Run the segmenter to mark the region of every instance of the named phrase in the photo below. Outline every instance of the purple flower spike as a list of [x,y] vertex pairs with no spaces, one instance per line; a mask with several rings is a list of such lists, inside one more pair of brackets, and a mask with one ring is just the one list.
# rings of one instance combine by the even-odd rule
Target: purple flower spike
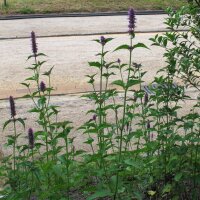
[[34,147],[34,138],[33,129],[31,128],[29,128],[28,133],[29,145],[30,149],[33,149]]
[[93,115],[93,120],[96,121],[97,116],[95,115]]
[[16,112],[14,99],[11,95],[9,98],[10,106],[11,116],[13,119],[16,115]]
[[147,122],[147,129],[150,129],[151,127],[149,119]]
[[46,86],[44,82],[42,81],[41,80],[40,87],[40,91],[43,92],[46,90]]
[[145,93],[144,99],[144,103],[146,106],[149,100],[148,93]]
[[117,63],[120,64],[121,62],[121,61],[118,57]]
[[32,50],[33,54],[36,55],[37,53],[37,49],[38,51],[36,40],[36,36],[34,31],[32,31],[31,34]]
[[106,40],[104,36],[101,36],[100,39],[100,43],[104,46],[106,44]]
[[129,21],[129,27],[128,25],[129,30],[129,34],[131,34],[131,36],[134,32],[136,20],[135,13],[134,9],[130,8],[132,9],[129,9],[128,13],[129,19],[128,17]]

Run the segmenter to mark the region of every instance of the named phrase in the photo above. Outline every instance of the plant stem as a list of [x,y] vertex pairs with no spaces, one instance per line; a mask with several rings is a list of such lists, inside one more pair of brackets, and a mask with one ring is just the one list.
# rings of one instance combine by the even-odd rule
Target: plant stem
[[67,134],[65,139],[66,151],[66,162],[67,160],[66,166],[67,180],[67,200],[69,200],[69,184],[70,186],[69,181],[69,161],[70,163],[69,159],[69,155],[68,144],[68,136]]
[[13,159],[14,165],[13,163],[14,167],[13,165],[14,169],[14,176],[16,172],[16,139],[17,135],[16,130],[16,122],[15,118],[13,118],[14,130],[14,135],[15,139],[14,137],[13,151]]
[[[125,125],[126,106],[127,101],[127,97],[128,87],[127,87],[130,77],[131,68],[132,60],[132,39],[133,39],[131,35],[130,42],[130,50],[129,63],[128,74],[126,87],[124,93],[124,98],[123,109],[122,124],[120,132],[120,141],[119,152],[118,165],[117,163],[118,167],[121,162],[122,152],[123,136],[123,132]],[[115,189],[114,200],[117,198],[118,191],[119,177],[119,172],[117,169],[116,185]]]
[[4,0],[4,6],[7,6],[7,0]]

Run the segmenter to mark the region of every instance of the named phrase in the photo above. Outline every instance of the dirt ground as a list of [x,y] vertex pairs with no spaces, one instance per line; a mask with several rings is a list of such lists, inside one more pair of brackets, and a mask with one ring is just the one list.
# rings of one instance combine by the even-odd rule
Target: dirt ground
[[[53,96],[51,99],[51,104],[54,105],[60,106],[60,112],[57,120],[65,120],[72,121],[74,128],[71,134],[72,137],[76,137],[74,144],[76,149],[83,149],[87,151],[91,151],[88,145],[84,144],[86,137],[80,130],[77,130],[83,123],[92,118],[92,115],[86,115],[87,111],[94,108],[93,102],[84,98],[81,98],[79,93],[79,95],[75,95]],[[24,131],[21,125],[17,126],[18,131],[21,131],[25,138],[19,141],[21,143],[27,142],[27,132],[28,128],[32,127],[36,131],[41,129],[36,122],[37,115],[28,112],[32,107],[33,109],[33,104],[31,100],[23,99],[16,99],[16,105],[17,117],[20,117],[26,119],[26,127]],[[10,113],[9,102],[6,100],[0,100],[0,111],[2,116],[5,116],[0,118],[0,131],[3,127],[3,123],[10,118]],[[179,114],[179,116],[185,115],[189,111],[196,101],[194,100],[188,100],[179,104],[184,107]],[[0,142],[1,145],[5,144],[6,140],[6,136],[13,133],[13,128],[11,124],[6,130],[1,133]],[[188,90],[187,94],[191,96],[193,99],[197,99],[198,92],[194,90]],[[120,95],[116,98],[118,102],[122,101],[123,97],[124,96]],[[11,150],[3,148],[5,155]],[[109,119],[110,121],[112,117],[110,115]]]

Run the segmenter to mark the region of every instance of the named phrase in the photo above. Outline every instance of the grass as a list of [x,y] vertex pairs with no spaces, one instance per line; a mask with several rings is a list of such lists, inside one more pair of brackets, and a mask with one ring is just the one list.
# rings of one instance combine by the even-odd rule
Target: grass
[[122,11],[127,10],[130,6],[137,10],[159,10],[166,9],[169,5],[176,9],[185,4],[187,0],[122,0],[77,0],[21,0],[7,0],[7,6],[4,6],[4,0],[0,0],[0,15],[19,14],[42,13],[51,13],[74,12],[96,12],[105,11],[103,12],[110,11]]

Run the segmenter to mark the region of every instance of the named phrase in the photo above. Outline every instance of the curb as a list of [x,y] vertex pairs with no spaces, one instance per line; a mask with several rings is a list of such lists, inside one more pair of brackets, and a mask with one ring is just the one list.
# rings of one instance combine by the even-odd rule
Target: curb
[[[76,34],[68,34],[52,35],[46,35],[48,36],[42,35],[38,35],[37,38],[43,38],[60,37],[77,37],[86,36],[103,35],[108,35],[121,34],[125,34],[128,32],[96,32],[92,33]],[[139,30],[134,32],[138,34],[145,33],[143,34],[152,33],[159,33],[170,32],[170,30],[166,29],[162,29],[160,30],[149,30],[145,31],[143,30],[139,31]],[[14,40],[25,39],[29,39],[31,38],[27,36],[23,36],[17,37],[17,36],[15,37],[0,37],[0,41],[5,40]],[[177,31],[183,32],[187,31],[187,29],[178,29]]]
[[[50,35],[44,36],[46,35],[38,35],[37,38],[43,38],[60,37],[77,37],[75,36],[79,37],[84,36],[82,37],[86,36],[101,35],[108,35],[121,34],[125,34],[128,32],[93,32],[95,33],[91,33],[77,34],[66,34],[54,35]],[[5,40],[22,39],[27,39],[31,37],[26,36],[22,36],[20,37],[0,37],[0,42],[1,40]],[[166,29],[162,29],[164,30],[160,30],[144,31],[135,31],[135,33],[160,33],[165,32],[168,30]],[[181,31],[183,31],[182,29]]]
[[[61,13],[43,14],[37,14],[19,15],[14,15],[4,16],[0,16],[0,20],[9,20],[26,19],[43,18],[49,18],[66,17],[90,17],[107,16],[120,16],[127,15],[127,12],[123,11],[118,11],[120,12],[104,12],[86,13]],[[136,11],[136,15],[157,15],[166,14],[166,12],[162,10],[148,10],[144,11],[140,10],[142,11]]]

